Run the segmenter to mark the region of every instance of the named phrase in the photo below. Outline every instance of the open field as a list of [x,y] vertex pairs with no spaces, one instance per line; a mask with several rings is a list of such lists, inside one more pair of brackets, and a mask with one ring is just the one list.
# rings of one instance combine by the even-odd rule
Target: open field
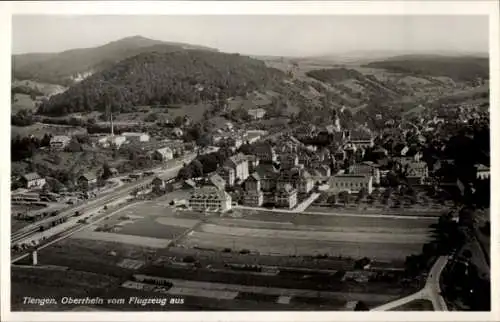
[[235,251],[245,249],[263,254],[284,255],[310,255],[327,254],[331,256],[338,256],[359,258],[364,256],[384,261],[399,261],[411,254],[421,253],[422,245],[432,240],[432,230],[429,225],[436,223],[436,219],[423,218],[419,219],[404,219],[366,217],[332,216],[283,213],[261,212],[250,210],[237,210],[239,218],[211,218],[180,240],[177,244],[187,247],[194,247],[219,250],[229,247]]
[[35,102],[31,99],[30,95],[18,93],[17,92],[14,96],[14,100],[12,101],[11,110],[11,114],[14,114],[21,110],[35,110],[36,104],[35,106]]
[[84,239],[88,239],[100,241],[111,242],[115,242],[154,248],[162,248],[167,247],[170,242],[170,239],[164,239],[138,236],[118,234],[112,233],[91,231],[87,231],[83,230],[71,236],[71,238]]
[[444,212],[449,211],[449,207],[442,205],[437,205],[437,204],[430,207],[424,207],[417,205],[410,207],[388,208],[390,207],[379,207],[349,206],[348,208],[342,207],[335,208],[325,207],[311,206],[306,209],[305,212],[316,212],[328,214],[369,214],[380,215],[378,214],[387,215],[409,216],[430,217],[435,217],[439,216]]
[[372,243],[387,243],[404,244],[423,243],[429,240],[430,236],[426,235],[426,231],[422,232],[398,231],[384,229],[359,228],[344,229],[341,227],[329,227],[325,229],[321,227],[305,226],[299,227],[295,230],[285,229],[273,229],[257,228],[231,227],[229,230],[226,226],[210,224],[204,224],[196,230],[198,231],[213,234],[226,235],[245,238],[249,237],[281,239],[290,239],[298,241],[307,240],[334,242],[349,242]]
[[91,239],[95,240],[125,243],[155,248],[166,248],[171,241],[184,233],[189,229],[198,224],[199,220],[177,217],[173,209],[168,206],[166,202],[147,202],[131,206],[119,212],[115,215],[103,221],[98,226],[92,226],[87,229],[73,235],[72,238],[81,239]]
[[399,260],[404,259],[407,255],[421,253],[422,244],[367,243],[335,241],[301,240],[299,243],[296,239],[276,238],[248,237],[243,237],[201,232],[193,232],[181,242],[179,244],[186,247],[197,247],[221,250],[225,248],[231,248],[235,250],[247,249],[251,251],[260,253],[287,256],[287,255],[310,256],[325,254],[332,256],[352,257],[353,258],[369,257],[379,260]]
[[23,127],[15,126],[11,126],[11,134],[13,138],[18,135],[22,137],[25,136],[32,135],[36,137],[41,138],[46,134],[55,135],[63,135],[86,134],[87,130],[81,127],[64,125],[46,124],[36,123],[29,126]]
[[390,229],[394,228],[399,229],[429,229],[430,224],[437,223],[437,218],[428,217],[423,217],[418,219],[406,218],[385,218],[353,216],[338,214],[340,215],[333,215],[290,213],[284,213],[256,210],[234,209],[232,216],[247,221],[255,221],[279,223],[289,225],[289,223],[296,225],[307,225],[327,227],[329,226],[336,227],[368,227],[373,228],[377,227]]

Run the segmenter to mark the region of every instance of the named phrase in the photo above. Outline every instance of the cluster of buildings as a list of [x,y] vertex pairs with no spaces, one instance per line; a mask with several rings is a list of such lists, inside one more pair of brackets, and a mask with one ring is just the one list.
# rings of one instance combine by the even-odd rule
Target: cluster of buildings
[[[278,148],[267,142],[260,142],[252,146],[253,152],[247,155],[240,153],[232,156],[213,174],[209,176],[203,185],[212,187],[206,193],[214,198],[220,198],[220,205],[231,207],[231,201],[227,199],[230,194],[213,194],[214,189],[226,192],[226,190],[231,192],[238,196],[238,201],[249,207],[259,207],[265,204],[271,204],[276,207],[289,208],[294,208],[300,200],[311,193],[316,182],[325,182],[331,174],[330,164],[331,160],[327,150],[309,152],[297,141],[293,140],[284,145],[278,144]],[[199,209],[203,207],[202,200],[211,200],[199,197],[204,190],[194,189],[188,205],[193,209]],[[229,210],[220,207],[219,211]]]
[[216,134],[212,136],[212,142],[215,146],[222,147],[226,147],[231,148],[234,152],[244,144],[254,144],[266,135],[267,133],[266,131],[252,130],[244,131],[246,130],[235,130],[230,122],[228,123],[225,130],[221,129],[217,130]]

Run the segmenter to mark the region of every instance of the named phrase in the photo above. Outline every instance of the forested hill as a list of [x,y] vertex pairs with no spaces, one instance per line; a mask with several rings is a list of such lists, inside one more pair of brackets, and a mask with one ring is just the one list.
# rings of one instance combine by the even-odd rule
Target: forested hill
[[124,38],[101,46],[91,48],[73,49],[58,53],[39,53],[15,55],[12,58],[12,69],[14,78],[22,80],[26,79],[69,86],[75,82],[79,74],[90,74],[108,68],[113,64],[124,59],[143,53],[154,51],[168,52],[194,49],[199,50],[216,51],[215,49],[194,45],[159,41],[138,36]]
[[187,50],[169,53],[159,52],[144,53],[124,60],[103,71],[99,72],[72,86],[64,93],[53,96],[39,108],[38,113],[57,116],[77,112],[104,111],[106,105],[109,101],[114,111],[130,111],[133,106],[178,104],[183,103],[194,103],[215,99],[217,95],[222,99],[228,97],[242,95],[251,91],[267,88],[282,81],[285,76],[281,71],[266,67],[264,62],[235,54],[193,50]]
[[455,81],[472,81],[479,77],[485,79],[489,79],[489,59],[482,57],[467,57],[429,56],[406,55],[408,56],[400,56],[381,61],[372,62],[365,65],[366,67],[387,69],[385,70],[401,73],[405,73],[417,75],[438,76],[444,76],[449,77]]

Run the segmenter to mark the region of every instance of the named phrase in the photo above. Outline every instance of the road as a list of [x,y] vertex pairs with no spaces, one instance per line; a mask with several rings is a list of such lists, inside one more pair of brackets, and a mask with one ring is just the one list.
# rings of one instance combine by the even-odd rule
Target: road
[[309,198],[305,200],[294,209],[293,210],[294,212],[301,213],[311,205],[321,194],[319,193],[313,193]]
[[[83,212],[87,211],[90,208],[103,207],[107,204],[128,195],[134,190],[149,183],[152,178],[143,178],[133,183],[121,185],[108,194],[96,198],[85,202],[69,209],[65,210],[56,216],[52,217],[48,217],[30,225],[24,227],[13,233],[11,237],[11,245],[16,243],[39,231],[41,226],[61,218],[66,218],[72,216],[76,211]],[[162,179],[169,179],[174,178],[182,167],[182,162],[189,162],[195,157],[192,155],[184,158],[177,164],[173,167],[168,169],[159,168],[155,169],[161,172],[156,175]]]
[[441,294],[440,283],[439,283],[441,274],[448,261],[448,256],[440,256],[435,262],[428,275],[424,288],[417,292],[406,297],[393,301],[372,309],[370,311],[388,311],[419,299],[432,301],[434,311],[447,311],[448,309],[445,301]]

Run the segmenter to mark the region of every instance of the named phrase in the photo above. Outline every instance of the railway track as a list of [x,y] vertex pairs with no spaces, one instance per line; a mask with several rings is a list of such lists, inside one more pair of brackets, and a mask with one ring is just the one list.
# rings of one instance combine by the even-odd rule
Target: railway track
[[[151,184],[152,178],[145,178],[137,182],[124,185],[111,193],[94,200],[89,201],[66,210],[55,216],[46,218],[28,226],[26,226],[11,234],[11,246],[27,238],[31,235],[38,232],[42,229],[46,229],[52,227],[52,223],[69,218],[75,215],[75,212],[83,213],[87,210],[102,207],[109,203],[113,202],[125,197],[136,189],[146,187]],[[175,167],[167,170],[166,173],[160,174],[159,177],[163,179],[168,180],[175,178],[182,165],[179,165]]]

